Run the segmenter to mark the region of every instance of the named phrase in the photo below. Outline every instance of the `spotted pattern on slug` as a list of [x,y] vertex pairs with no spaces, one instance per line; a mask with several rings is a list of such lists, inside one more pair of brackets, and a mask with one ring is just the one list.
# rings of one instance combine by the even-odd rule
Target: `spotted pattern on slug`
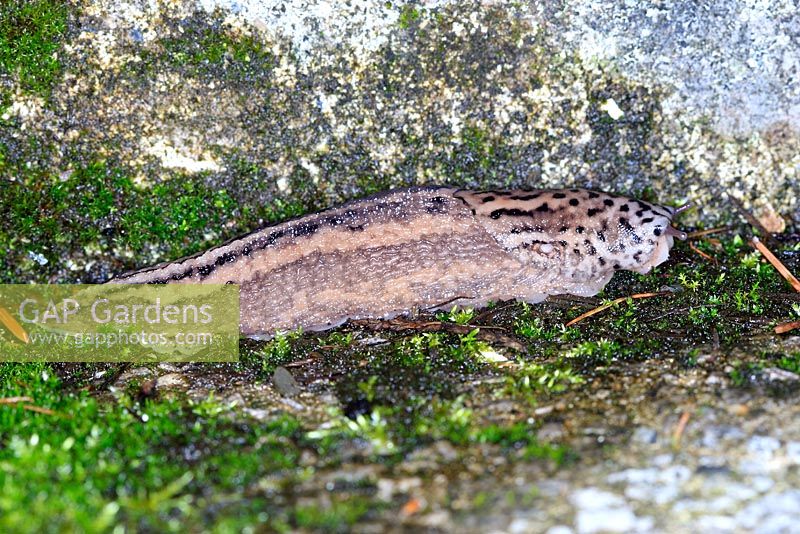
[[430,308],[446,304],[481,305],[489,301],[516,299],[535,303],[552,294],[594,295],[602,289],[616,270],[625,269],[643,273],[666,260],[677,231],[669,225],[676,210],[616,195],[582,189],[470,191],[444,187],[420,187],[390,191],[287,222],[268,227],[193,256],[132,273],[112,281],[122,283],[240,283],[241,327],[243,334],[267,334],[286,329],[325,329],[351,318],[388,318],[417,307]]

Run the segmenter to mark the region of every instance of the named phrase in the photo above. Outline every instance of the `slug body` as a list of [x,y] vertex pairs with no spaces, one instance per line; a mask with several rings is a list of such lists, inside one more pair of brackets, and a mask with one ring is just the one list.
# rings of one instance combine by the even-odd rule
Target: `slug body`
[[112,281],[118,283],[240,283],[241,330],[244,335],[259,335],[294,329],[317,330],[334,327],[351,318],[389,318],[416,308],[432,308],[456,305],[480,306],[490,301],[515,299],[536,304],[552,294],[596,295],[618,270],[623,269],[644,273],[667,259],[674,237],[683,235],[669,225],[677,210],[629,198],[582,189],[544,190],[471,191],[445,187],[419,187],[394,190],[256,231],[194,256],[122,276]]

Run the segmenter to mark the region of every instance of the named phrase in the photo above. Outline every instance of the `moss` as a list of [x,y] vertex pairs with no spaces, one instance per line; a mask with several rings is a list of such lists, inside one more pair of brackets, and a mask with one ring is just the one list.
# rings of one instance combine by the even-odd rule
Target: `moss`
[[800,353],[794,351],[794,353],[780,357],[777,363],[778,367],[785,370],[798,374],[800,374]]
[[118,409],[108,410],[84,392],[66,391],[49,367],[43,364],[0,364],[0,391],[3,396],[35,396],[35,404],[46,413],[31,412],[21,405],[4,407],[0,414],[0,476],[4,481],[4,497],[0,501],[0,526],[5,531],[26,531],[46,529],[96,531],[111,529],[115,524],[130,530],[174,530],[180,525],[213,525],[218,517],[243,515],[251,525],[259,522],[259,513],[276,513],[269,500],[243,498],[218,500],[213,506],[207,500],[207,488],[214,487],[216,495],[238,494],[262,477],[285,472],[291,479],[301,450],[291,444],[300,429],[296,421],[287,417],[278,418],[265,425],[252,426],[230,419],[229,407],[210,399],[198,403],[170,401],[137,405],[124,398]]
[[399,17],[398,22],[399,27],[403,29],[408,29],[420,18],[421,14],[419,10],[415,6],[410,4],[405,4],[401,9]]
[[293,510],[294,522],[297,527],[320,530],[328,532],[348,532],[348,527],[354,524],[371,510],[375,511],[375,504],[366,498],[352,498],[345,501],[334,501],[329,506],[321,507],[316,505],[312,506],[299,506]]
[[733,385],[737,387],[742,387],[750,385],[758,381],[764,368],[763,363],[757,362],[735,362],[733,368],[729,373],[729,377]]
[[524,362],[508,373],[504,395],[520,397],[535,405],[539,399],[554,393],[561,393],[572,387],[578,387],[586,381],[562,358],[559,362],[541,364]]
[[[273,56],[261,40],[251,35],[233,35],[227,31],[219,20],[207,20],[198,14],[191,18],[178,22],[172,37],[160,39],[158,43],[164,54],[153,58],[149,61],[163,61],[186,70],[188,74],[197,75],[221,73],[225,79],[244,76],[250,73],[258,73],[263,80],[273,65]],[[225,67],[220,73],[216,68]]]
[[[41,169],[27,167],[22,159],[7,160],[6,173],[18,178],[0,191],[0,203],[9,207],[10,215],[0,223],[0,257],[4,257],[8,270],[0,274],[8,282],[19,280],[22,273],[34,269],[42,279],[57,273],[64,257],[78,258],[85,249],[100,249],[107,259],[124,252],[141,255],[154,248],[167,257],[175,258],[206,248],[210,229],[224,239],[251,229],[261,221],[276,222],[304,212],[305,208],[299,203],[277,199],[271,204],[260,205],[257,209],[239,209],[239,204],[234,197],[238,192],[210,187],[204,175],[179,176],[144,189],[134,183],[127,169],[99,160],[80,166],[65,178],[53,177]],[[48,264],[35,266],[30,261],[30,253],[42,254]],[[116,257],[129,268],[136,267],[128,259]],[[223,223],[236,218],[237,225],[224,227]]]
[[292,333],[281,333],[262,347],[254,349],[246,345],[244,349],[250,351],[247,358],[257,358],[260,362],[261,367],[260,374],[265,377],[270,376],[277,367],[291,361],[297,357],[298,353],[294,341],[300,336],[300,332],[294,332]]
[[54,0],[9,0],[0,5],[0,72],[4,71],[16,74],[19,78],[22,88],[41,96],[48,96],[61,71],[62,66],[57,56],[61,38],[66,29],[68,11],[65,3]]

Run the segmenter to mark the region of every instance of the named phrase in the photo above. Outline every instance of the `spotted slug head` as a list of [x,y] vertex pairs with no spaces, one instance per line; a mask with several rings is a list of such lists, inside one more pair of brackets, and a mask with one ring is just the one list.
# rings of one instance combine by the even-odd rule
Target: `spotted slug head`
[[[611,246],[612,251],[617,253],[619,268],[633,271],[644,274],[667,260],[675,238],[686,240],[686,233],[672,227],[672,220],[679,212],[684,210],[687,206],[676,208],[650,204],[642,201],[634,201],[637,209],[630,218],[619,217],[618,244]],[[621,248],[626,252],[620,251],[620,245],[625,245]]]
[[556,190],[456,192],[455,196],[463,201],[477,219],[498,241],[506,250],[515,255],[524,263],[535,263],[575,286],[586,286],[585,294],[595,294],[616,270],[630,270],[644,274],[666,260],[675,238],[684,239],[686,235],[671,226],[673,217],[684,208],[676,209],[622,196],[577,188]]

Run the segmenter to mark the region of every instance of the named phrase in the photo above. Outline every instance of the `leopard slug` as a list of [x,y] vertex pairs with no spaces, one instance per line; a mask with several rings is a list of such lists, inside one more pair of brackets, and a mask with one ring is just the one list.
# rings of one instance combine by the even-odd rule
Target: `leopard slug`
[[434,308],[446,305],[480,306],[492,301],[516,299],[534,304],[553,294],[596,295],[619,269],[645,273],[666,260],[675,236],[683,240],[687,236],[670,225],[678,209],[588,189],[472,191],[454,188],[429,186],[393,190],[262,229],[190,257],[137,271],[112,280],[117,283],[240,283],[240,325],[243,335],[267,335],[291,329],[324,330],[352,319],[393,317],[415,308]]

